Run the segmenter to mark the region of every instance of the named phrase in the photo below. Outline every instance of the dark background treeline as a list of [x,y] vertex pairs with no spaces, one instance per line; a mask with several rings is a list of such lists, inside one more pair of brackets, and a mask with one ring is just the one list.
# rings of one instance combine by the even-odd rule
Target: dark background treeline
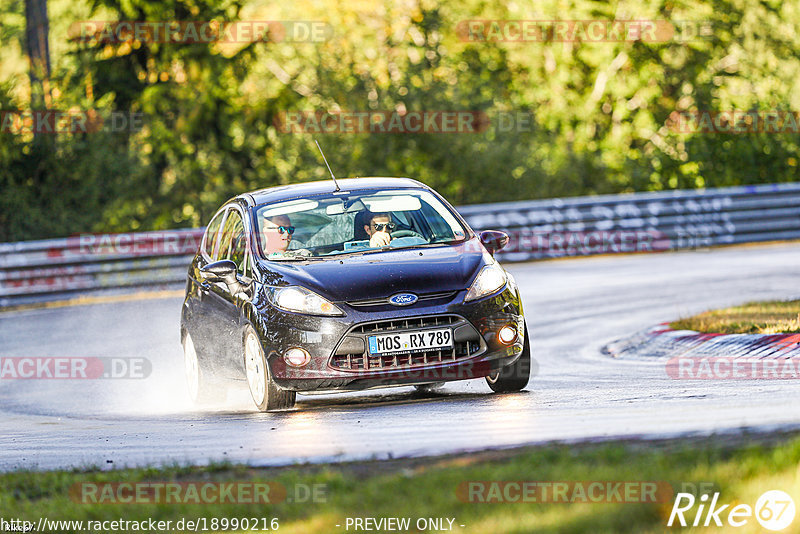
[[[312,141],[319,140],[338,176],[388,175],[413,177],[435,187],[456,205],[532,198],[796,181],[800,144],[798,133],[688,133],[671,130],[667,121],[675,111],[800,110],[800,2],[735,0],[614,2],[574,1],[411,0],[294,2],[182,0],[97,0],[92,4],[69,0],[5,0],[0,7],[0,110],[96,110],[100,115],[116,111],[143,117],[142,129],[34,135],[25,131],[0,131],[0,242],[60,236],[89,231],[122,231],[201,226],[229,196],[254,188],[328,178]],[[330,32],[322,42],[288,42],[190,44],[149,42],[101,43],[76,40],[76,22],[93,21],[322,20]],[[284,111],[469,110],[532,116],[531,127],[498,128],[495,122],[483,132],[458,134],[323,134],[283,133],[274,122]],[[471,19],[668,20],[684,33],[664,42],[467,42],[458,24]]]

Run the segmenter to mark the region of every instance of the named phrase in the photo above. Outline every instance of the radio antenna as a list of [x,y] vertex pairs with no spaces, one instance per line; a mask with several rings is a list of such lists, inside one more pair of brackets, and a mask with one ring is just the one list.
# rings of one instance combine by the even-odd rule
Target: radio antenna
[[335,191],[340,191],[340,188],[336,179],[328,163],[323,151],[322,150],[318,142],[315,140],[316,145],[318,148],[329,171],[332,179],[333,179],[335,186]]

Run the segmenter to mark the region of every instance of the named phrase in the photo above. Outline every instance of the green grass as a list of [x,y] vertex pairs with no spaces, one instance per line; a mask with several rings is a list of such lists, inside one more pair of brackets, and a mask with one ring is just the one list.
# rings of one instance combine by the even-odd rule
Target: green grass
[[712,333],[735,334],[741,333],[764,334],[787,333],[800,333],[800,300],[787,301],[755,302],[719,310],[708,311],[688,318],[681,319],[670,324],[671,328],[681,330],[692,330],[705,333]]
[[[611,504],[607,503],[469,503],[457,498],[456,489],[464,481],[667,481],[678,492],[684,483],[710,482],[721,495],[721,502],[737,501],[754,505],[758,496],[768,489],[780,489],[799,496],[800,434],[786,434],[769,437],[754,436],[573,445],[552,445],[504,451],[410,460],[260,469],[229,465],[194,468],[175,467],[110,471],[55,472],[14,472],[0,475],[0,517],[37,521],[39,517],[66,520],[158,519],[260,517],[279,517],[281,533],[320,532],[343,532],[346,517],[449,517],[456,518],[456,532],[495,533],[543,532],[548,533],[663,532],[673,499],[658,503]],[[302,503],[198,505],[150,504],[82,504],[70,498],[70,487],[79,482],[102,482],[225,481],[278,482],[292,492],[296,484],[326,484],[326,502]],[[758,531],[754,518],[748,527],[736,530],[743,533]]]

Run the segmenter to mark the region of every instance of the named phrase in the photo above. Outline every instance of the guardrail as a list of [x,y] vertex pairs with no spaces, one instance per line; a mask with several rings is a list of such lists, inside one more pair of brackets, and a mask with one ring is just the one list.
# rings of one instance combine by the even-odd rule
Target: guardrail
[[664,192],[586,197],[465,206],[458,209],[474,229],[496,228],[506,230],[511,236],[511,242],[498,257],[506,261],[520,261],[542,258],[622,252],[651,252],[753,242],[800,239],[800,183],[787,183],[702,190],[681,190]]
[[178,287],[185,283],[188,266],[199,245],[204,228],[124,234],[88,234],[76,237],[12,243],[0,243],[0,307],[61,299],[76,294],[88,294],[146,286]]
[[[511,238],[508,246],[497,255],[501,261],[522,261],[545,258],[627,252],[652,252],[751,242],[800,239],[800,182],[703,190],[690,190],[513,202],[464,206],[457,209],[475,230],[498,229],[508,232]],[[69,295],[124,290],[139,286],[179,287],[185,283],[188,265],[199,244],[203,232],[201,228],[147,233],[85,235],[69,238],[0,244],[0,307],[12,305],[61,299]]]

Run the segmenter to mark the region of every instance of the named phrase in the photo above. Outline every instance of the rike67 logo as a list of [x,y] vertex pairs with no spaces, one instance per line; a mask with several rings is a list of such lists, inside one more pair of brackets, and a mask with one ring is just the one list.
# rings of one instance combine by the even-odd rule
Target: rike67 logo
[[[791,496],[784,491],[776,490],[771,490],[762,494],[757,500],[754,507],[747,504],[719,504],[720,492],[714,493],[709,502],[709,494],[700,495],[699,502],[695,496],[689,493],[677,493],[669,518],[667,526],[701,526],[705,527],[714,526],[742,527],[748,524],[753,516],[764,529],[772,531],[782,531],[792,524],[796,513],[795,504]],[[698,504],[696,511],[692,510]]]

